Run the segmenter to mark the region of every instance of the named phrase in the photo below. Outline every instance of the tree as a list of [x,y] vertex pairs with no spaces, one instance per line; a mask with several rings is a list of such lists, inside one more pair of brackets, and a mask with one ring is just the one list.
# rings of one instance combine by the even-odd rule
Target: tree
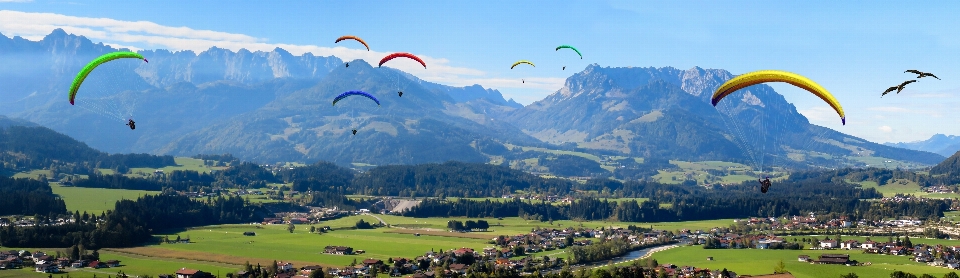
[[319,269],[311,271],[308,277],[311,278],[322,278],[324,277],[323,272],[321,269]]
[[295,230],[295,226],[292,222],[288,224],[287,230],[291,233]]
[[774,273],[777,274],[783,274],[787,273],[783,260],[781,259],[777,264],[774,269]]
[[956,272],[951,272],[944,275],[943,278],[960,278],[960,274],[959,276]]
[[310,233],[314,233],[316,232],[316,228],[315,226],[311,226],[310,229]]
[[842,275],[841,274],[840,278],[859,278],[859,276],[855,273],[850,273]]

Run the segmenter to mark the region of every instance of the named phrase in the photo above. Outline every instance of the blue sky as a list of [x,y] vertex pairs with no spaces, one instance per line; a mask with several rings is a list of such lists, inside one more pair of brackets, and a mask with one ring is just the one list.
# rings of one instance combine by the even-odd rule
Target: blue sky
[[[925,3],[894,1],[800,1],[362,1],[135,1],[88,1],[0,0],[0,33],[38,39],[56,27],[114,45],[146,49],[190,49],[199,51],[214,46],[269,50],[279,45],[297,55],[308,51],[318,55],[334,55],[345,59],[362,58],[375,63],[386,52],[410,52],[424,57],[430,65],[425,71],[413,62],[400,62],[394,66],[430,81],[457,86],[478,84],[500,90],[504,95],[526,105],[558,90],[566,77],[594,62],[602,66],[674,67],[685,70],[695,66],[725,69],[737,74],[763,69],[787,70],[807,76],[829,89],[846,108],[847,126],[841,126],[835,114],[816,97],[786,84],[772,85],[814,123],[876,142],[920,141],[936,133],[960,135],[960,63],[959,2]],[[902,72],[910,68],[936,73],[942,80],[923,78],[898,95],[879,98],[880,91],[916,76]],[[333,44],[335,37],[347,34],[359,35],[372,45],[373,52],[360,51],[360,44]],[[509,70],[509,65],[521,58],[535,62],[538,67]],[[560,44],[574,45],[585,54],[582,61],[573,52],[553,51]]]

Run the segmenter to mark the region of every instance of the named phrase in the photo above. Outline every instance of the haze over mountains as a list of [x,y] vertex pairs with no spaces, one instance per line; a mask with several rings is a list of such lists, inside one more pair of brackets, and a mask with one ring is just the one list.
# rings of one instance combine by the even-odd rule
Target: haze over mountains
[[[154,50],[141,52],[151,64],[129,63],[106,69],[114,71],[111,81],[139,90],[117,94],[138,99],[137,130],[131,131],[118,122],[68,104],[65,93],[76,72],[91,59],[115,49],[57,30],[38,42],[0,36],[0,85],[2,114],[23,118],[66,134],[103,151],[182,155],[231,153],[242,159],[265,162],[326,160],[338,163],[402,164],[447,161],[487,162],[506,152],[522,152],[505,146],[533,146],[629,156],[694,160],[757,161],[738,145],[765,132],[777,138],[748,146],[770,153],[768,160],[798,166],[816,164],[827,166],[859,163],[849,157],[874,156],[933,165],[945,159],[945,155],[885,146],[811,124],[768,85],[753,86],[726,99],[721,113],[708,102],[714,88],[734,75],[724,70],[694,68],[686,71],[672,68],[605,68],[594,64],[568,78],[564,87],[546,98],[525,107],[504,98],[498,91],[478,86],[454,87],[431,83],[391,68],[375,68],[362,61],[351,61],[348,68],[337,57],[295,56],[280,48],[269,52],[232,51],[216,48],[202,52]],[[330,107],[333,96],[348,90],[365,90],[380,99],[381,106],[363,99],[349,99]]]
[[951,156],[960,150],[960,136],[952,135],[936,134],[926,140],[912,142],[884,143],[884,145],[914,150],[933,152],[947,157]]

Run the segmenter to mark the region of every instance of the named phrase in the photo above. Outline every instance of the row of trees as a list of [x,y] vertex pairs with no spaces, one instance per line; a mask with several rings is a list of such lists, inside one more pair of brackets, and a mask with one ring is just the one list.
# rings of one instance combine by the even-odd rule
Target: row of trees
[[55,195],[53,193],[48,183],[30,179],[14,179],[0,176],[0,209],[0,215],[39,215],[62,214],[67,212],[64,201]]
[[475,221],[471,220],[467,220],[466,222],[462,222],[457,220],[452,220],[447,222],[447,229],[455,231],[475,231],[473,230],[485,231],[489,229],[489,225],[487,221],[483,220],[479,220]]
[[117,202],[114,210],[108,212],[101,218],[94,221],[79,221],[57,225],[39,225],[31,227],[16,227],[9,225],[0,230],[0,245],[11,247],[31,247],[62,248],[80,244],[90,249],[109,247],[127,247],[134,246],[150,239],[153,231],[187,227],[218,224],[251,222],[261,219],[268,212],[260,206],[248,204],[240,197],[218,198],[208,202],[196,201],[184,196],[146,195],[135,200],[124,200]]

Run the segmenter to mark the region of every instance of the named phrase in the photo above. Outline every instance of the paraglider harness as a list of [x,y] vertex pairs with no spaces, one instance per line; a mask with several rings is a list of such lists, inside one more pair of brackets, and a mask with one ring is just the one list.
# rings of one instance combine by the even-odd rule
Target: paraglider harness
[[135,121],[131,119],[128,119],[128,123],[124,125],[126,125],[129,126],[131,130],[134,130],[135,128]]
[[765,194],[768,190],[769,188],[772,184],[768,177],[767,176],[765,180],[761,180],[758,178],[759,183],[760,181],[761,187],[761,192]]
[[358,130],[354,129],[352,131],[353,135],[356,135],[357,131]]

